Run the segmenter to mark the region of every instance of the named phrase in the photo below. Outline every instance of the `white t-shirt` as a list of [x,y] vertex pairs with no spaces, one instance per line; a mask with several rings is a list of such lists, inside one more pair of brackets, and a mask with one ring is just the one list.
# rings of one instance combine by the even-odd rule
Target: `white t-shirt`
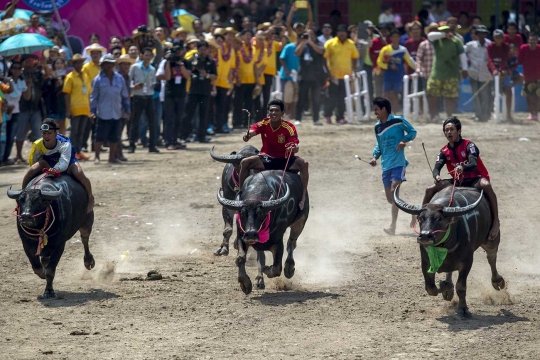
[[326,41],[330,40],[334,37],[332,36],[330,36],[327,40],[322,34],[316,39],[318,39],[320,43],[324,45]]
[[379,15],[378,22],[379,24],[388,23],[394,23],[394,14],[390,14],[382,13]]
[[5,94],[6,97],[10,106],[14,106],[13,113],[15,114],[20,113],[19,102],[23,92],[27,91],[27,86],[25,80],[19,77],[19,79],[15,82],[14,80],[14,87],[13,92],[9,93],[10,94]]

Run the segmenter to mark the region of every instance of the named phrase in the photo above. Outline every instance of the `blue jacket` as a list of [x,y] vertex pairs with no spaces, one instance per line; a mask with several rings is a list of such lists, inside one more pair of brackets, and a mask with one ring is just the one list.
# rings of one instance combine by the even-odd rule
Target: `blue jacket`
[[407,166],[408,164],[407,160],[405,157],[404,149],[397,151],[397,147],[400,142],[403,141],[407,142],[413,140],[416,136],[417,132],[408,121],[401,117],[390,114],[384,124],[380,121],[377,122],[375,126],[375,134],[377,142],[373,151],[373,157],[377,159],[382,156],[381,164],[383,172],[398,167]]

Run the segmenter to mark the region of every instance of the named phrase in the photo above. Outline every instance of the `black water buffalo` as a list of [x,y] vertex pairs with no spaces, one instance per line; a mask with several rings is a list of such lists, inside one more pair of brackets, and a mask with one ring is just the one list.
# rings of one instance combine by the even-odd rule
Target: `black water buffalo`
[[36,275],[47,281],[43,298],[56,298],[53,288],[53,282],[56,268],[63,253],[66,241],[70,239],[79,230],[85,251],[84,264],[88,271],[94,267],[95,261],[89,250],[88,243],[94,220],[94,212],[87,213],[88,196],[82,185],[75,179],[68,175],[63,175],[59,178],[44,177],[41,181],[42,174],[32,180],[25,189],[16,191],[10,189],[7,193],[8,197],[16,200],[18,209],[17,214],[18,219],[17,226],[24,250]]
[[[295,266],[293,255],[297,240],[303,230],[309,214],[309,199],[307,195],[303,210],[299,210],[298,204],[302,197],[302,186],[299,175],[289,172],[285,173],[280,195],[278,198],[278,192],[283,171],[263,171],[248,177],[234,201],[222,196],[219,189],[217,196],[218,200],[224,207],[237,212],[237,236],[238,254],[236,262],[239,269],[238,278],[241,287],[245,294],[249,294],[252,290],[252,283],[245,270],[246,255],[250,245],[257,251],[258,273],[256,279],[258,289],[265,289],[263,273],[270,278],[280,276],[282,269],[282,259],[284,250],[283,237],[287,228],[291,228],[287,246],[288,255],[285,264],[284,273],[287,278],[294,276]],[[272,266],[266,266],[264,251],[271,251],[274,259]]]
[[[458,309],[458,314],[465,317],[471,316],[466,303],[466,285],[467,277],[472,266],[474,252],[481,246],[487,253],[487,257],[492,273],[491,281],[494,288],[498,290],[505,288],[505,282],[503,278],[498,272],[496,266],[497,253],[500,240],[500,234],[492,241],[487,240],[492,220],[489,204],[480,191],[474,188],[456,188],[453,197],[452,205],[448,206],[452,195],[452,188],[446,188],[435,195],[429,204],[423,206],[415,205],[410,205],[399,199],[399,186],[394,193],[394,203],[404,212],[418,216],[420,231],[417,241],[420,245],[422,270],[425,280],[425,287],[429,295],[436,296],[441,292],[445,300],[451,301],[454,295],[454,287],[452,281],[452,271],[458,271],[459,275],[456,286],[457,294],[459,298]],[[446,272],[446,281],[441,281],[438,289],[435,283],[435,272]],[[438,269],[436,264],[442,260],[442,263]],[[439,256],[439,261],[435,260]]]
[[[222,182],[223,196],[227,199],[234,200],[239,189],[238,184],[240,165],[242,159],[258,154],[260,151],[253,146],[247,145],[237,152],[233,152],[229,155],[219,155],[214,153],[214,147],[210,150],[210,155],[215,161],[226,163],[221,178]],[[218,256],[229,254],[229,241],[233,231],[233,223],[234,211],[230,210],[223,206],[222,211],[222,215],[224,223],[223,240],[221,245],[214,254]]]

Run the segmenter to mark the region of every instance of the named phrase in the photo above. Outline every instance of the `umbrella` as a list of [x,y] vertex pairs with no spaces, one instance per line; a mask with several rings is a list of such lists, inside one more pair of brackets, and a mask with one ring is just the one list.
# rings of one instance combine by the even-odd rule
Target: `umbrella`
[[177,18],[180,24],[180,26],[188,30],[193,33],[193,29],[192,24],[193,20],[197,19],[199,18],[183,9],[177,9],[173,11],[172,15]]
[[0,55],[5,56],[10,56],[22,54],[32,54],[32,53],[52,48],[54,45],[50,40],[43,36],[38,34],[30,33],[23,33],[10,37],[1,44],[0,45]]
[[[30,10],[18,9],[16,9],[12,18],[17,18],[27,20],[29,21],[31,17],[31,16],[34,12]],[[4,18],[3,17],[5,13],[5,11],[1,12],[0,13],[0,17]]]
[[9,18],[4,20],[0,21],[0,39],[4,39],[10,36],[21,33],[27,30],[30,26],[28,21],[23,19],[15,18]]

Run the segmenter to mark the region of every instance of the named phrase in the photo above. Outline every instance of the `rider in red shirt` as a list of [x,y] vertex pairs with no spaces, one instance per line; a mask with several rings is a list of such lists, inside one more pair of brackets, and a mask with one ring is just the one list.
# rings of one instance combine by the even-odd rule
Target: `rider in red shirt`
[[[443,131],[449,143],[442,148],[437,158],[433,171],[433,175],[435,179],[435,184],[427,188],[423,202],[423,204],[429,203],[435,194],[445,188],[452,185],[457,177],[457,186],[468,187],[472,187],[483,190],[489,202],[493,219],[493,223],[488,238],[490,241],[495,239],[499,232],[500,224],[498,214],[498,207],[497,198],[490,183],[490,179],[489,174],[480,157],[480,151],[472,141],[461,138],[461,121],[456,117],[450,117],[443,123]],[[453,179],[442,179],[440,175],[440,171],[445,164],[449,173]]]
[[[299,204],[300,210],[303,210],[309,177],[308,168],[308,162],[300,157],[293,155],[299,151],[299,141],[297,132],[295,127],[292,123],[282,119],[284,108],[284,103],[280,100],[275,99],[268,103],[268,113],[269,117],[262,120],[252,126],[247,134],[242,137],[246,143],[251,138],[260,134],[263,143],[261,152],[257,155],[243,159],[241,163],[241,167],[239,175],[239,186],[242,187],[245,180],[252,169],[258,172],[265,170],[284,170],[287,165],[286,171],[299,172],[303,188],[303,197]],[[290,154],[290,158],[287,164],[287,159]]]

